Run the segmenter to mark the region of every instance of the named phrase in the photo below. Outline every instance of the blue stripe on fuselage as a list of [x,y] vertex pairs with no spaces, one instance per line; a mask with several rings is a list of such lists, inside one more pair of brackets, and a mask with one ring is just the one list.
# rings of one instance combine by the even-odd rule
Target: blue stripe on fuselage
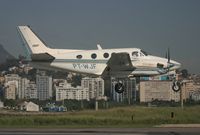
[[[102,63],[106,64],[107,63],[109,59],[108,60],[98,59],[94,60],[90,59],[80,59],[82,60],[78,59],[56,59],[52,62],[66,62],[71,63],[69,62],[74,63],[72,62],[81,63]],[[135,60],[132,60],[133,63]]]

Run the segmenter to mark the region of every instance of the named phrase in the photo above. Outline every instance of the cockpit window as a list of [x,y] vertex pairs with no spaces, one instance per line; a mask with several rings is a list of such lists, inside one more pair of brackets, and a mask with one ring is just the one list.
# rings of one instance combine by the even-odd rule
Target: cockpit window
[[138,55],[139,55],[137,51],[133,51],[135,52],[132,52],[132,56],[134,57],[138,57]]
[[105,53],[103,54],[104,58],[108,58],[109,56],[109,54],[107,53]]
[[147,52],[146,52],[142,50],[141,49],[141,53],[145,56],[148,56]]

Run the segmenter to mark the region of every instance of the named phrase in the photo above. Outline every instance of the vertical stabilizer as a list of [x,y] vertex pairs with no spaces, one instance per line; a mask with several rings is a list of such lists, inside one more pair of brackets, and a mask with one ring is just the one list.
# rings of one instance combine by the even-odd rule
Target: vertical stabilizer
[[20,36],[22,39],[25,46],[28,51],[29,55],[32,54],[45,53],[49,51],[51,49],[47,47],[46,47],[44,42],[41,40],[39,38],[31,29],[29,26],[18,26],[17,29],[20,35]]

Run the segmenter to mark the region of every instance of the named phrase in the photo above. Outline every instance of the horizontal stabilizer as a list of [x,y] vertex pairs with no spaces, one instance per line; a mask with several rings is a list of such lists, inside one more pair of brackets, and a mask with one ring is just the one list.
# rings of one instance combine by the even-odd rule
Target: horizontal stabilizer
[[53,56],[48,54],[49,53],[40,53],[38,54],[32,54],[31,57],[32,61],[39,61],[50,62],[54,60],[56,58],[54,57]]

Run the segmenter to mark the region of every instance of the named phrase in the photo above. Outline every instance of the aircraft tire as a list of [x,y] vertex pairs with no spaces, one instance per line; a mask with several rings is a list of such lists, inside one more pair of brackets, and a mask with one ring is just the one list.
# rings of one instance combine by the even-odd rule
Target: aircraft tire
[[178,81],[174,81],[172,87],[173,91],[176,92],[180,91],[181,87],[181,83]]

